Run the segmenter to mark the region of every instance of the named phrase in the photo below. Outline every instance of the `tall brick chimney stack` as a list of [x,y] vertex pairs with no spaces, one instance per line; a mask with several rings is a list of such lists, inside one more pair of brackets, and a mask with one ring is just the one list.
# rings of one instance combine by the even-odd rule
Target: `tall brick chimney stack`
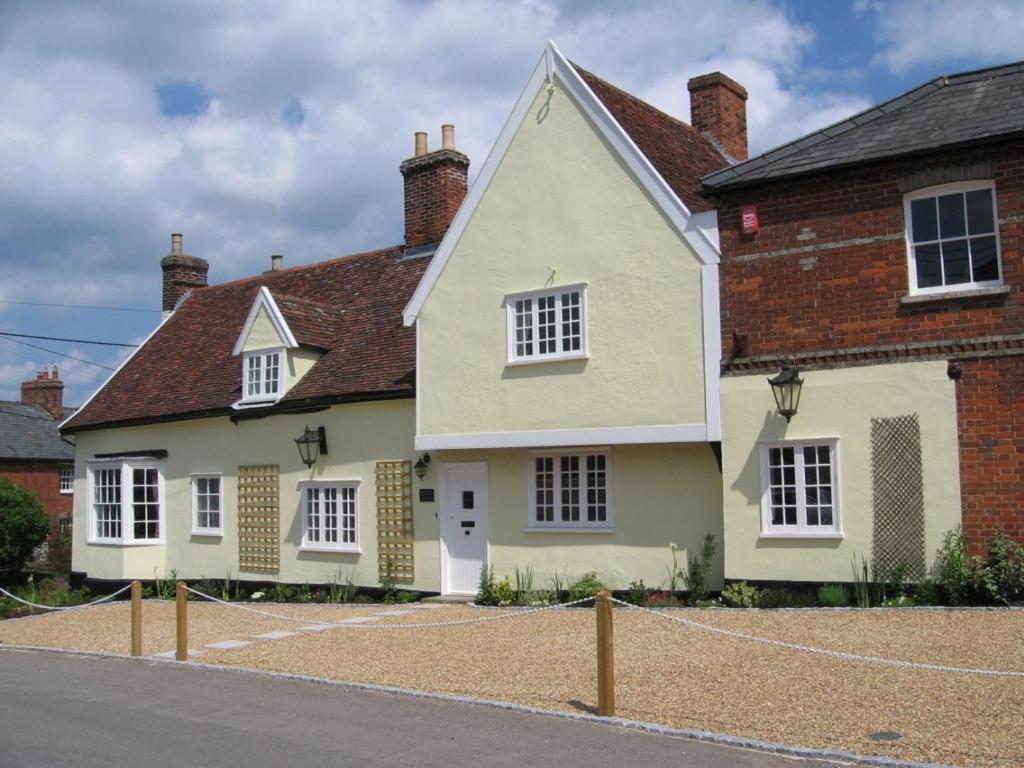
[[182,252],[182,235],[174,232],[171,236],[171,252],[160,261],[163,274],[162,295],[162,308],[164,317],[173,310],[181,296],[193,288],[207,286],[208,261]]
[[45,409],[54,420],[60,420],[63,415],[63,394],[64,384],[60,379],[57,367],[53,366],[52,371],[48,368],[37,373],[36,379],[22,383],[21,388],[21,402],[26,403],[34,403]]
[[428,152],[426,132],[418,132],[415,136],[415,156],[401,163],[400,170],[404,178],[405,224],[405,239],[407,249],[438,243],[443,237],[467,193],[469,157],[455,149],[454,126],[447,124],[442,126],[442,148],[432,152]]
[[716,142],[733,159],[740,161],[748,159],[747,136],[746,103],[748,96],[746,89],[720,71],[692,78],[688,82],[691,107],[691,124]]

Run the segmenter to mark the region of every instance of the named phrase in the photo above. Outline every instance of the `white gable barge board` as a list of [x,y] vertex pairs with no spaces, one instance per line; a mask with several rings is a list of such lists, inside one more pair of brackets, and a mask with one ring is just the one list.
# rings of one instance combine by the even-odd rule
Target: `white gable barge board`
[[606,427],[548,430],[424,435],[418,434],[415,439],[415,450],[423,450],[514,448],[536,448],[628,444],[675,443],[708,442],[708,428],[702,424],[681,424],[631,427]]
[[683,238],[704,264],[718,264],[720,254],[716,243],[708,233],[709,221],[707,217],[696,219],[672,190],[555,45],[550,41],[501,131],[479,174],[440,245],[403,314],[404,325],[409,326],[414,323],[499,167],[520,126],[538,93],[547,83],[549,69],[581,108]]
[[262,286],[254,302],[233,350],[233,356],[240,355],[261,308],[265,308],[272,323],[286,348],[297,348],[298,344],[270,292],[266,286]]

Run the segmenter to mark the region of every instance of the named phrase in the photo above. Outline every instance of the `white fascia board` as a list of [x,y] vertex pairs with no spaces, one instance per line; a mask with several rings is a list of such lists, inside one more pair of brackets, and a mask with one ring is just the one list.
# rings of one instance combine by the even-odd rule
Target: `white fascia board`
[[707,428],[707,438],[708,442],[721,440],[720,380],[721,350],[721,334],[719,280],[719,264],[706,264],[701,266],[701,294],[702,298],[705,395],[705,416]]
[[422,450],[513,448],[532,448],[627,444],[676,443],[691,443],[708,442],[708,430],[704,424],[678,424],[649,426],[585,428],[550,430],[417,435],[415,439],[415,450]]
[[720,254],[718,214],[718,210],[711,210],[701,213],[696,213],[691,215],[691,223],[710,240]]
[[258,315],[260,308],[265,308],[285,348],[296,348],[298,345],[285,319],[279,309],[269,290],[266,286],[261,286],[233,350],[232,355],[237,356],[241,354],[246,340]]
[[549,76],[557,78],[628,167],[704,264],[719,263],[719,250],[717,244],[694,220],[690,212],[559,50],[553,42],[549,42],[509,117],[506,121],[473,186],[466,197],[403,313],[404,325],[412,326],[502,161],[522,122],[526,117],[538,92],[548,83]]
[[74,413],[58,425],[58,430],[61,429],[78,415],[84,412],[91,402],[145,346],[176,313],[172,311],[165,315],[155,329],[144,339],[142,343],[131,352],[128,356],[87,399]]

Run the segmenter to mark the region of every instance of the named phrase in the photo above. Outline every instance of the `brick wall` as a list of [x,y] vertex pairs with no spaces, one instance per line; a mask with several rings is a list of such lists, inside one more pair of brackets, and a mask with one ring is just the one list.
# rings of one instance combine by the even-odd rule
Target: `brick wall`
[[404,177],[405,231],[406,245],[411,248],[440,242],[467,193],[469,158],[459,151],[443,149],[404,161],[399,167]]
[[[724,195],[719,221],[723,260],[721,272],[723,357],[784,355],[802,352],[1022,333],[1024,326],[1024,265],[1020,258],[1024,221],[1024,155],[1019,144],[966,153],[949,153],[923,160],[842,172]],[[1012,287],[1009,295],[913,304],[900,302],[910,291],[900,178],[932,169],[980,162],[991,163],[996,183],[1004,282]],[[748,236],[741,232],[740,209],[745,204],[757,204],[761,231]],[[734,349],[735,335],[746,340],[746,349]]]
[[962,376],[957,386],[958,394],[957,412],[960,441],[962,510],[964,529],[974,554],[984,554],[985,544],[1000,527],[1017,541],[1024,541],[1024,357],[970,359],[961,363]]
[[70,462],[59,462],[0,460],[0,476],[10,480],[22,487],[34,491],[39,498],[44,510],[51,519],[54,528],[59,518],[72,516],[73,494],[59,494],[59,467],[70,466]]

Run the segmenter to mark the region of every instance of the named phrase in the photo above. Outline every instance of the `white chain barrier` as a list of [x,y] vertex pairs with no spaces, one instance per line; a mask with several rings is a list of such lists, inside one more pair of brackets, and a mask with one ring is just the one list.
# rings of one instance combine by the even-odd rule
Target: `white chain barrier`
[[72,606],[49,606],[36,603],[26,600],[0,587],[0,593],[12,600],[30,607],[42,610],[53,611],[69,611],[78,610],[91,607],[113,599],[131,588],[131,583],[111,594],[88,603]]
[[612,602],[627,608],[651,614],[665,620],[697,629],[747,641],[849,661],[860,662],[905,668],[952,673],[1006,677],[1024,677],[1024,671],[1014,671],[973,668],[966,668],[909,661],[881,658],[819,648],[768,638],[751,635],[706,624],[682,617],[672,615],[612,598]]
[[[409,629],[438,628],[470,625],[521,617],[546,611],[559,610],[576,606],[595,600],[592,596],[561,604],[512,611],[500,614],[470,619],[420,623],[377,623],[373,622],[344,624],[336,623],[328,625],[332,628],[393,629]],[[299,618],[257,609],[247,605],[223,600],[186,586],[187,591],[197,596],[216,603],[270,618],[309,625],[316,622],[308,618]]]

